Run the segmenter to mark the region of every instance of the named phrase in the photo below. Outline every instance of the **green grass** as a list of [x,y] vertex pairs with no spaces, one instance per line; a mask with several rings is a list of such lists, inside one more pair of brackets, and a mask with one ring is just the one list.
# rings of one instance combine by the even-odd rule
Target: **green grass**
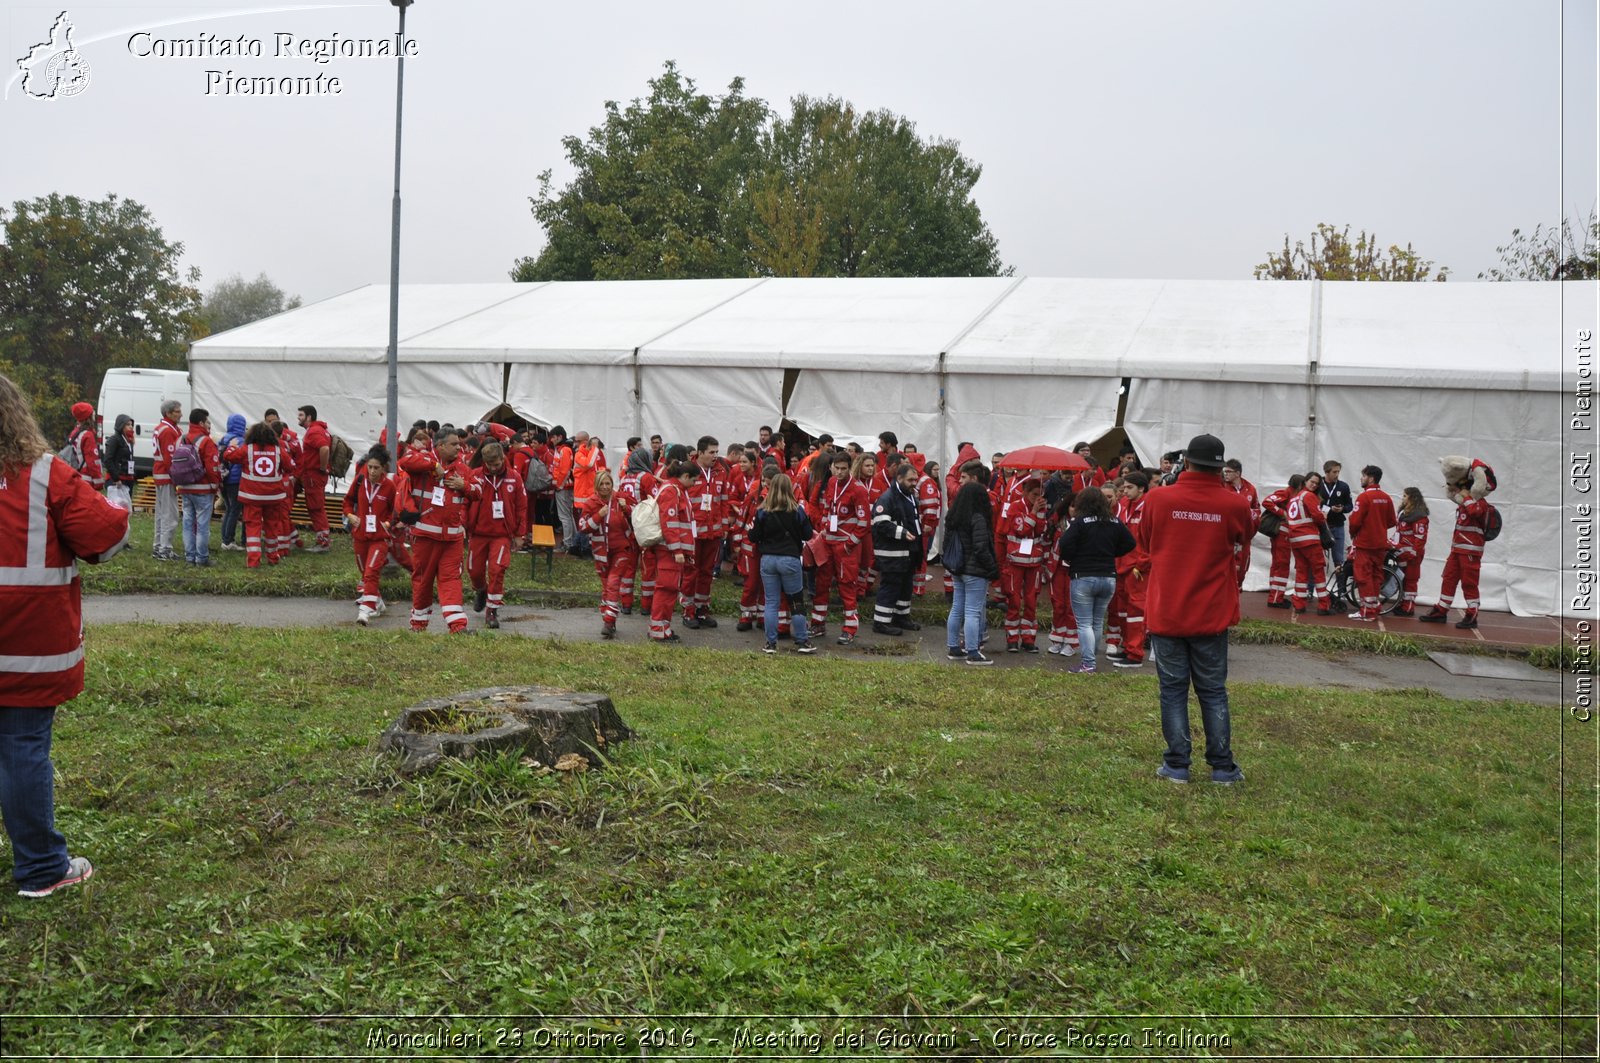
[[[1239,685],[1233,690],[1235,750],[1250,779],[1244,787],[1170,786],[1152,777],[1161,747],[1152,679],[1013,671],[1002,685],[960,669],[518,639],[131,625],[90,630],[89,691],[58,716],[59,821],[72,846],[97,861],[97,878],[48,902],[0,899],[0,993],[14,1015],[714,1014],[893,1015],[895,1019],[813,1018],[743,1024],[756,1031],[961,1033],[961,1052],[993,1056],[996,1027],[1067,1036],[1067,1019],[983,1019],[1001,1013],[1210,1015],[1182,1025],[1231,1037],[1230,1053],[1553,1053],[1559,1025],[1531,1019],[1431,1019],[1429,1015],[1554,1013],[1561,942],[1558,830],[1561,713],[1523,705],[1458,703],[1415,691],[1376,693]],[[511,758],[473,762],[407,782],[369,745],[401,708],[432,695],[520,681],[608,691],[637,735],[606,770],[575,778],[539,774]],[[367,1028],[413,1032],[429,1024],[306,1019],[7,1018],[0,1053],[362,1053]],[[1574,870],[1594,847],[1592,764],[1564,780],[1589,808],[1566,817]],[[693,1021],[697,1053],[726,1054],[737,1019]],[[1099,1036],[1180,1022],[1108,1018],[1075,1023]],[[1416,1014],[1413,1020],[1269,1019],[1262,1014]],[[1569,868],[1569,932],[1593,902]],[[1594,941],[1569,936],[1579,989]],[[1592,1025],[1573,1024],[1568,1044],[1593,1049]],[[451,1019],[458,1032],[522,1025]],[[637,1056],[637,1022],[619,1028]]]

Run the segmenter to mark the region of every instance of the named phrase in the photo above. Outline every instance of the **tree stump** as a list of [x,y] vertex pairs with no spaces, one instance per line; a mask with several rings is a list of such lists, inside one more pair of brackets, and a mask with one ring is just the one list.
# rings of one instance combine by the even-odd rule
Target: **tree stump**
[[602,753],[614,743],[632,736],[609,697],[599,693],[580,693],[539,686],[485,688],[425,701],[404,710],[379,738],[379,750],[401,755],[400,773],[410,776],[430,772],[446,757],[469,759],[480,754],[519,753],[552,767],[567,753],[583,757],[592,768],[602,766]]

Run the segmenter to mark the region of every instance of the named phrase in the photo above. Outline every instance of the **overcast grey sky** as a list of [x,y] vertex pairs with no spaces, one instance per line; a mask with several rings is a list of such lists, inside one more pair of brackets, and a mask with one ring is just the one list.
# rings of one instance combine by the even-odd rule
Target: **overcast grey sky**
[[[407,18],[419,54],[406,62],[403,281],[504,281],[515,256],[536,252],[542,240],[526,203],[541,169],[568,176],[559,138],[598,123],[604,99],[631,100],[670,58],[709,92],[742,75],[747,92],[781,108],[793,94],[839,95],[863,109],[887,108],[912,118],[924,135],[954,139],[984,170],[974,193],[1009,265],[1032,276],[1246,278],[1268,250],[1324,220],[1376,231],[1385,243],[1407,243],[1466,281],[1491,264],[1512,230],[1588,210],[1596,203],[1596,29],[1594,0],[1388,0],[1384,2],[955,2],[940,0],[544,4],[498,0],[417,0]],[[274,58],[278,32],[302,38],[392,38],[396,10],[383,0],[344,3],[46,4],[0,0],[6,79],[66,5],[92,82],[71,99],[31,100],[12,79],[1,107],[0,203],[60,192],[98,198],[112,191],[144,203],[210,284],[230,273],[266,274],[309,301],[388,278],[394,60]],[[250,76],[338,76],[342,93],[298,98],[207,95],[208,69]],[[263,57],[168,58],[130,54],[129,35],[192,39],[203,33],[261,40]]]

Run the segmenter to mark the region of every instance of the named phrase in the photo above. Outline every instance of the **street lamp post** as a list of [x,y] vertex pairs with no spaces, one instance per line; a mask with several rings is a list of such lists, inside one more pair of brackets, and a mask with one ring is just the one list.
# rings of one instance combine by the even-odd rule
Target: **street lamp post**
[[387,386],[386,437],[391,454],[398,454],[400,443],[398,433],[398,342],[399,264],[401,208],[400,184],[401,180],[401,150],[406,10],[414,0],[389,0],[398,9],[396,117],[390,284],[389,333],[387,355]]

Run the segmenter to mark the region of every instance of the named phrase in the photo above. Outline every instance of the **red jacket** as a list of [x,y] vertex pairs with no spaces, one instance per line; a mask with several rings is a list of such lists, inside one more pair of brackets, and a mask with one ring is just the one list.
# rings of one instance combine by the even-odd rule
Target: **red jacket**
[[106,479],[100,455],[100,442],[91,427],[81,427],[73,430],[77,435],[73,441],[80,453],[82,466],[78,473],[92,488],[99,489],[105,487]]
[[1241,477],[1235,485],[1229,485],[1224,481],[1225,486],[1246,498],[1249,504],[1253,523],[1258,526],[1262,515],[1263,507],[1256,488],[1252,483]]
[[726,481],[714,466],[710,469],[699,469],[699,473],[688,489],[688,499],[691,507],[695,538],[699,540],[721,539],[725,534],[728,517],[728,497]]
[[951,464],[945,475],[946,499],[947,505],[953,501],[960,488],[960,468],[971,460],[978,460],[979,454],[975,447],[969,445],[961,449],[955,462]]
[[831,544],[846,544],[857,547],[867,529],[869,501],[865,488],[858,482],[850,479],[841,480],[831,479],[818,491],[818,506],[820,513],[820,527],[824,540]]
[[1253,534],[1248,503],[1241,495],[1224,487],[1220,476],[1187,470],[1170,486],[1146,495],[1136,542],[1150,558],[1145,613],[1148,632],[1173,638],[1213,636],[1222,633],[1240,620],[1239,595],[1233,559],[1238,551],[1248,549]]
[[312,421],[306,426],[304,439],[299,456],[297,471],[302,480],[310,478],[326,479],[328,475],[320,453],[321,447],[331,447],[332,439],[325,421]]
[[626,474],[617,482],[617,492],[629,498],[631,503],[636,504],[644,498],[654,498],[660,488],[661,483],[652,472]]
[[152,434],[154,451],[153,472],[154,482],[159,485],[170,484],[170,468],[173,450],[182,435],[182,430],[172,421],[162,418],[157,424]]
[[931,543],[942,515],[942,498],[938,483],[931,477],[924,475],[918,480],[917,491],[918,507],[924,542]]
[[241,465],[238,497],[241,503],[270,504],[283,502],[288,496],[284,486],[283,471],[288,463],[288,452],[281,444],[271,447],[243,444],[232,445],[223,456],[226,461]]
[[1118,577],[1131,577],[1136,570],[1140,579],[1147,579],[1150,567],[1150,557],[1148,552],[1140,543],[1139,534],[1149,496],[1148,492],[1131,502],[1126,499],[1118,500],[1117,516],[1128,529],[1135,541],[1134,549],[1116,558],[1115,565]]
[[655,497],[658,505],[663,538],[662,548],[672,553],[686,552],[692,557],[695,551],[695,533],[691,516],[689,496],[682,485],[676,478],[665,481]]
[[112,556],[127,544],[129,514],[106,501],[66,463],[47,453],[29,466],[0,473],[0,693],[5,706],[52,708],[74,698],[83,690],[84,656],[80,581],[74,559],[96,564]]
[[218,448],[203,425],[191,424],[184,441],[193,443],[197,448],[204,470],[204,477],[196,483],[175,485],[180,494],[214,494],[220,487],[222,478],[220,453]]
[[603,454],[590,443],[573,451],[572,464],[574,504],[583,504],[595,497],[594,484],[596,474],[599,468],[603,468]]
[[1484,548],[1484,532],[1490,504],[1484,498],[1457,504],[1456,522],[1451,544],[1451,552],[1482,556]]
[[1005,539],[1005,560],[1010,565],[1024,567],[1036,567],[1045,557],[1047,512],[1042,498],[1031,511],[1023,499],[1016,499],[1006,505],[1003,531]]
[[[363,475],[350,484],[344,497],[344,513],[352,519],[351,536],[357,542],[369,542],[388,538],[390,524],[396,514],[397,486],[394,476],[385,476],[376,487]],[[375,530],[368,531],[366,518],[370,515],[375,518]]]
[[1280,535],[1286,535],[1290,548],[1308,545],[1320,546],[1321,540],[1319,526],[1325,527],[1328,522],[1314,491],[1303,489],[1298,492],[1291,492],[1283,507],[1284,525]]
[[[414,493],[421,492],[417,497],[419,516],[418,522],[412,526],[414,536],[438,540],[458,540],[463,539],[468,499],[482,493],[473,471],[457,460],[436,475],[437,457],[432,453],[413,449],[399,463],[411,478]],[[451,475],[459,475],[465,482],[465,488],[458,490],[447,486],[442,482]]]
[[[470,535],[488,538],[520,538],[527,527],[527,495],[522,481],[517,479],[508,462],[498,476],[493,476],[483,467],[472,470],[479,492],[472,500],[469,506],[466,526]],[[494,512],[494,501],[501,502],[501,517],[495,518]]]
[[624,553],[638,548],[631,522],[633,502],[620,492],[614,492],[608,501],[603,501],[596,495],[583,508],[580,528],[589,534],[594,559],[597,565],[604,565]]
[[574,464],[574,457],[573,448],[568,445],[563,445],[556,448],[553,457],[550,462],[554,487],[557,491],[573,488],[572,476]]
[[1388,531],[1398,523],[1392,498],[1379,487],[1374,486],[1364,489],[1355,499],[1348,523],[1353,536],[1353,548],[1386,551],[1389,544]]
[[1429,532],[1429,517],[1425,514],[1411,519],[1397,518],[1398,538],[1398,550],[1400,558],[1408,562],[1423,559]]

